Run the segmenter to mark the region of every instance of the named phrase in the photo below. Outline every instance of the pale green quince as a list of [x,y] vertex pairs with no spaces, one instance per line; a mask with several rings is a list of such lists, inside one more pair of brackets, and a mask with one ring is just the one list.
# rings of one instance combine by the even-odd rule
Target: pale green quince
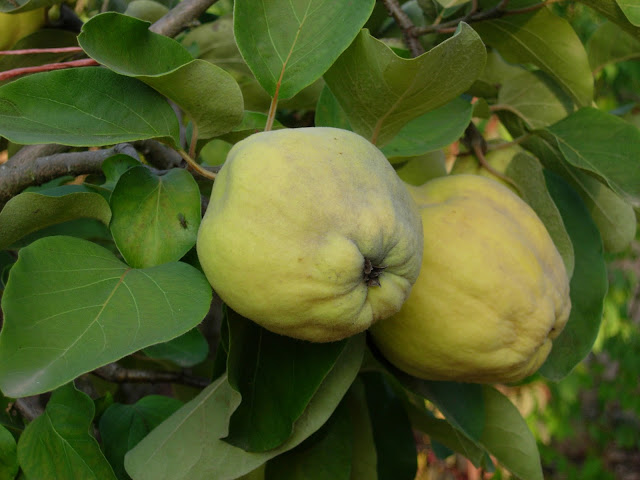
[[314,342],[336,341],[365,330],[374,323],[397,312],[408,296],[420,270],[423,240],[420,214],[407,189],[382,153],[366,139],[354,133],[336,128],[311,127],[257,133],[238,143],[232,148],[214,183],[209,204],[198,234],[197,249],[202,268],[214,289],[224,302],[237,312],[276,333]]
[[44,7],[18,13],[0,13],[0,50],[8,50],[12,48],[18,40],[33,33],[39,29],[44,25],[46,20]]
[[507,383],[517,381],[535,372],[547,358],[554,340],[563,330],[570,312],[569,281],[564,264],[544,225],[529,206],[508,188],[496,181],[482,176],[461,174],[436,178],[419,187],[409,188],[421,211],[424,231],[424,249],[421,273],[409,298],[397,314],[371,328],[373,340],[383,355],[399,369],[422,379],[485,383]]

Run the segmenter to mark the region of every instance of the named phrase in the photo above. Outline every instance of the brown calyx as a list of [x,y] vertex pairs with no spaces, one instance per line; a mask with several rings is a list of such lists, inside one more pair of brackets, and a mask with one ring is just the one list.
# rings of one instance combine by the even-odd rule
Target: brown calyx
[[369,286],[381,286],[379,278],[386,266],[376,266],[372,264],[371,260],[365,258],[364,266],[363,271],[363,276],[365,283]]

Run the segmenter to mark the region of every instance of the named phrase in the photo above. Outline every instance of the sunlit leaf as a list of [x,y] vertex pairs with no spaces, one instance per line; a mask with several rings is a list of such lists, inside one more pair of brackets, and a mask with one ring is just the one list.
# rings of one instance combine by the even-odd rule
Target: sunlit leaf
[[6,395],[17,397],[32,395],[52,390],[82,374],[132,353],[147,346],[172,339],[192,328],[202,320],[208,311],[211,299],[211,289],[203,275],[192,266],[182,263],[172,263],[142,270],[130,269],[107,250],[90,242],[70,237],[58,236],[43,238],[20,250],[19,258],[11,270],[8,283],[2,298],[4,324],[0,337],[0,387]]
[[473,83],[483,70],[486,56],[485,46],[475,32],[468,25],[461,23],[456,34],[420,57],[409,59],[399,57],[387,45],[370,35],[367,30],[363,30],[327,72],[324,77],[329,87],[343,109],[353,130],[382,147],[402,130],[410,121],[446,104],[460,95]]
[[[16,80],[0,87],[0,130],[3,136],[16,143],[25,144],[56,143],[75,146],[98,146],[151,138],[162,140],[175,144],[179,144],[179,127],[176,115],[162,95],[138,80],[116,74],[108,69],[97,67],[85,67],[37,73]],[[82,85],[82,95],[68,85]]]
[[263,88],[273,97],[277,90],[280,98],[285,99],[290,98],[302,89],[317,80],[349,45],[368,19],[375,2],[371,0],[356,0],[348,2],[335,2],[323,0],[275,0],[257,3],[251,0],[237,0],[234,4],[234,30],[236,41],[244,59]]
[[241,121],[243,109],[243,101],[239,86],[231,76],[222,69],[202,60],[194,60],[187,50],[174,40],[147,30],[150,23],[113,12],[108,12],[93,17],[83,25],[82,31],[78,38],[79,43],[88,55],[100,63],[121,74],[137,78],[171,99],[181,107],[191,116],[198,128],[198,137],[203,138],[210,138],[229,131]]
[[616,0],[618,5],[625,15],[630,22],[635,26],[640,26],[640,2],[637,0]]
[[[473,26],[486,44],[492,46],[510,63],[534,64],[557,81],[579,106],[590,105],[593,97],[593,81],[586,52],[581,41],[567,20],[557,16],[549,9],[543,8],[531,13],[505,16],[495,19],[474,23]],[[570,63],[565,59],[571,59]]]

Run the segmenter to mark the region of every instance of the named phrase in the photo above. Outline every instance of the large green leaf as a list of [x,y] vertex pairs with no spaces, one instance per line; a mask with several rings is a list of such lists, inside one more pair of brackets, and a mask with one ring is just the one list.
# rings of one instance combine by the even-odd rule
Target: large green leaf
[[560,150],[570,164],[596,175],[608,185],[625,200],[636,207],[640,206],[640,170],[637,165],[640,154],[640,132],[638,128],[622,119],[594,108],[588,107],[580,110],[563,120],[546,129],[556,137]]
[[589,61],[592,69],[595,74],[608,64],[633,59],[640,57],[640,39],[629,34],[611,22],[603,22],[590,37],[586,45]]
[[486,385],[482,387],[485,410],[485,418],[484,427],[479,442],[498,462],[522,480],[542,480],[543,476],[538,449],[535,438],[518,410],[508,398],[491,386]]
[[350,480],[353,448],[353,430],[349,409],[344,400],[338,406],[332,416],[316,433],[292,450],[275,457],[267,463],[265,473],[265,480]]
[[113,468],[118,479],[125,480],[130,479],[124,468],[124,460],[126,453],[136,445],[152,430],[183,406],[182,402],[173,398],[156,395],[147,395],[133,405],[128,405],[116,403],[107,408],[100,418],[99,429],[105,455]]
[[115,480],[116,478],[109,464],[103,455],[97,442],[89,432],[95,409],[93,401],[85,394],[79,391],[70,383],[54,391],[43,414],[31,422],[20,437],[18,444],[18,457],[21,467],[28,478],[39,479],[109,480]]
[[16,441],[11,433],[4,426],[0,425],[0,478],[10,480],[14,478],[18,474],[19,466],[17,456],[17,448]]
[[172,339],[192,328],[202,320],[208,311],[211,299],[211,289],[203,275],[192,266],[182,263],[172,263],[142,270],[130,269],[106,249],[84,240],[60,236],[40,239],[20,251],[18,260],[11,270],[8,283],[2,298],[4,324],[0,337],[0,387],[6,395],[17,397],[32,395],[52,390],[82,374],[153,344]]
[[[18,144],[56,143],[75,146],[98,146],[153,138],[179,145],[179,125],[176,115],[162,95],[138,80],[119,75],[108,69],[97,67],[85,67],[37,73],[16,80],[0,87],[0,130],[3,136]],[[68,88],[71,84],[77,88]]]
[[360,367],[364,351],[364,335],[358,335],[349,339],[339,359],[295,425],[293,434],[282,446],[267,452],[247,452],[222,440],[228,433],[229,418],[240,402],[240,395],[229,385],[226,375],[222,376],[181,409],[155,429],[125,457],[125,467],[134,480],[191,480],[197,478],[214,478],[218,480],[231,480],[252,471],[270,459],[297,446],[321,427],[331,415],[351,385]]
[[554,80],[542,71],[525,71],[504,80],[498,94],[498,108],[507,108],[521,117],[531,129],[543,128],[556,122],[568,116],[574,109],[574,105],[571,99],[557,84]]
[[602,242],[598,231],[578,194],[560,177],[547,171],[546,178],[548,188],[562,215],[566,227],[573,241],[575,254],[575,269],[570,285],[570,294],[572,305],[571,313],[567,324],[560,336],[553,341],[553,348],[541,370],[544,375],[554,380],[559,380],[568,374],[590,351],[598,333],[602,316],[604,299],[608,286],[606,265],[604,260]]
[[100,63],[121,74],[137,78],[149,85],[172,100],[186,111],[197,125],[199,138],[210,138],[228,132],[242,120],[243,101],[239,86],[227,72],[209,62],[194,60],[187,50],[174,40],[147,30],[150,23],[113,12],[108,12],[94,17],[83,25],[82,31],[78,38],[79,43],[88,55]]
[[293,433],[295,422],[302,414],[329,372],[333,369],[345,346],[345,341],[326,343],[311,343],[272,333],[227,308],[230,344],[227,363],[229,384],[241,394],[243,400],[231,417],[228,436],[224,440],[247,451],[267,451],[282,445]]
[[377,479],[382,480],[413,480],[417,473],[417,457],[415,441],[409,420],[401,399],[381,372],[363,372],[360,377],[364,384],[374,441],[377,453]]
[[487,45],[493,46],[508,62],[535,65],[557,81],[579,106],[591,104],[593,93],[593,81],[587,55],[582,43],[568,21],[555,15],[548,8],[542,8],[533,13],[505,16],[496,19],[474,23],[473,26]]
[[257,3],[251,0],[237,0],[234,4],[234,30],[236,42],[246,62],[261,85],[273,98],[277,91],[280,98],[290,98],[302,89],[317,80],[349,45],[365,23],[374,8],[375,0],[352,0],[348,2],[336,2],[324,0],[275,0]]
[[23,237],[42,228],[80,218],[91,218],[96,219],[108,226],[111,216],[111,211],[107,202],[100,194],[87,191],[79,186],[63,186],[52,189],[45,190],[41,193],[31,192],[24,192],[12,198],[0,212],[0,250],[6,248]]
[[128,264],[136,268],[144,268],[178,260],[195,245],[198,230],[201,218],[201,205],[199,188],[191,174],[183,169],[172,169],[160,177],[143,166],[131,168],[121,175],[111,196],[110,202],[112,213],[110,228],[117,246]]
[[486,57],[485,46],[475,32],[467,25],[462,23],[454,36],[417,58],[407,59],[397,56],[386,44],[370,35],[366,29],[362,31],[347,50],[342,54],[324,76],[325,80],[344,111],[354,131],[382,147],[394,137],[411,121],[450,102],[469,88],[483,70]]
[[631,24],[632,23],[635,27],[640,26],[640,1],[636,0],[616,0],[618,5],[625,15]]

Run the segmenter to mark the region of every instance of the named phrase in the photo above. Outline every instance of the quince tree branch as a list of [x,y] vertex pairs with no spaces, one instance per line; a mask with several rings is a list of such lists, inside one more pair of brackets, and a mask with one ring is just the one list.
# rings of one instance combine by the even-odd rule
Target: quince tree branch
[[182,371],[156,371],[136,369],[128,369],[121,366],[116,363],[112,363],[95,370],[91,373],[105,380],[116,383],[174,383],[181,384],[198,388],[205,388],[210,382],[207,378],[194,377]]

